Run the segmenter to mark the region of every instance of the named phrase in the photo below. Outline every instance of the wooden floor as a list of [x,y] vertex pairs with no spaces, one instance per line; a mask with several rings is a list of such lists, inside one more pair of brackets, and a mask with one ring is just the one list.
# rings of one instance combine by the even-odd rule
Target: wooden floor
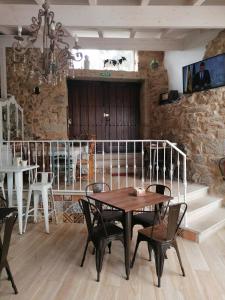
[[[112,245],[112,254],[106,254],[101,275],[101,282],[97,284],[94,258],[91,254],[91,245],[83,269],[79,265],[86,237],[86,230],[83,224],[67,224],[51,225],[51,233],[48,235],[43,232],[44,226],[42,222],[40,224],[29,224],[27,233],[21,237],[15,231],[12,240],[9,257],[11,268],[19,291],[19,295],[14,295],[10,284],[6,279],[6,275],[4,271],[0,283],[0,300],[13,299],[20,300],[71,300],[75,299],[90,300],[94,299],[99,300],[120,299],[124,300],[157,299],[190,299],[194,300],[207,299],[225,299],[225,229],[221,230],[211,238],[199,245],[189,241],[179,239],[179,245],[187,277],[182,277],[174,250],[168,250],[168,259],[165,263],[161,289],[155,287],[156,281],[154,262],[147,261],[147,246],[143,243],[140,248],[129,281],[125,280],[125,275],[122,243],[116,242]],[[136,238],[136,234],[132,243],[132,254]]]

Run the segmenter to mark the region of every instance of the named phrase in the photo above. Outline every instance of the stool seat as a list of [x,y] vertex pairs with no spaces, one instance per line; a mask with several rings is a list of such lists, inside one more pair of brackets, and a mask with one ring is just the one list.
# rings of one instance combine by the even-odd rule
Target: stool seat
[[52,188],[52,184],[50,183],[45,184],[41,183],[34,183],[30,185],[29,189],[32,189],[34,191],[42,191],[42,189],[50,189]]

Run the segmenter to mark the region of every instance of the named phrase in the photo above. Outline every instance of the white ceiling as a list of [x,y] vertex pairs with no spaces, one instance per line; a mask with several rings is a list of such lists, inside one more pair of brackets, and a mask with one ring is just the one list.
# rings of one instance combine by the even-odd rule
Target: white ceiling
[[[106,48],[111,47],[124,49],[152,49],[167,50],[171,49],[178,50],[187,47],[190,43],[194,46],[196,40],[196,47],[201,41],[206,42],[214,36],[225,27],[225,0],[116,0],[50,0],[50,7],[55,13],[55,17],[56,21],[61,21],[64,25],[67,35],[71,38],[77,35],[80,39],[81,46],[93,48]],[[39,7],[44,2],[41,0],[0,0],[0,30],[1,38],[7,36],[13,35],[17,33],[17,25],[23,25],[23,34],[26,34],[26,27],[30,24],[31,16],[37,16]]]

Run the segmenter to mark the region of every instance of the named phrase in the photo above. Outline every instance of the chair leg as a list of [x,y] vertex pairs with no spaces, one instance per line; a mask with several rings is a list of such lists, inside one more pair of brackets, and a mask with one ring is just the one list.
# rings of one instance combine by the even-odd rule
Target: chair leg
[[152,248],[150,244],[151,243],[147,243],[148,247],[149,257],[149,261],[151,261],[151,256]]
[[139,244],[141,241],[140,235],[138,234],[136,245],[134,253],[130,267],[132,268],[134,264],[137,252]]
[[56,224],[58,224],[58,220],[56,211],[54,197],[52,187],[50,190],[52,202],[53,210],[54,215]]
[[158,287],[162,286],[161,285],[161,278],[163,271],[164,262],[165,254],[162,248],[160,247],[156,248],[158,249],[154,249],[155,257],[156,271],[158,279]]
[[85,259],[88,246],[89,242],[89,238],[87,238],[87,239],[84,251],[82,259],[80,266],[80,267],[84,267],[83,266]]
[[185,272],[183,266],[180,254],[176,240],[174,240],[173,243],[173,247],[175,248],[177,255],[180,265],[182,271],[182,275],[185,276]]
[[39,202],[39,193],[38,191],[34,191],[34,199],[33,197],[34,201],[34,223],[37,223],[38,206]]
[[48,211],[48,194],[47,189],[42,189],[42,197],[44,212],[45,227],[46,233],[49,233],[49,221],[48,214],[49,216]]
[[5,266],[8,277],[9,281],[10,280],[15,293],[16,294],[18,294],[18,291],[13,278],[10,268],[8,262],[6,262],[6,268]]
[[96,249],[96,262],[97,278],[97,282],[101,281],[100,280],[100,273],[102,269],[103,258],[104,256],[105,247],[104,247],[101,245],[99,245]]
[[112,243],[111,241],[108,245],[109,253],[110,255],[111,253],[111,249]]
[[31,199],[32,194],[32,190],[30,189],[29,188],[28,197],[26,211],[25,220],[23,232],[25,233],[26,231],[27,224],[29,212]]

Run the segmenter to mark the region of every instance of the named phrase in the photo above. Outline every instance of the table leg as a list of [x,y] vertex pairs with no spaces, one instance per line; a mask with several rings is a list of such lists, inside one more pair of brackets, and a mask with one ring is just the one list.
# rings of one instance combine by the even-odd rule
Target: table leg
[[8,203],[9,207],[12,207],[13,191],[13,173],[9,172],[7,174],[7,180],[8,196]]
[[124,242],[125,260],[125,266],[126,274],[127,278],[125,279],[129,280],[130,270],[130,251],[131,233],[131,228],[132,212],[129,212],[125,213],[125,218],[124,235]]
[[16,187],[17,201],[18,217],[19,227],[19,233],[22,234],[23,232],[23,226],[22,222],[23,214],[23,180],[22,172],[16,172],[15,175],[15,183]]

